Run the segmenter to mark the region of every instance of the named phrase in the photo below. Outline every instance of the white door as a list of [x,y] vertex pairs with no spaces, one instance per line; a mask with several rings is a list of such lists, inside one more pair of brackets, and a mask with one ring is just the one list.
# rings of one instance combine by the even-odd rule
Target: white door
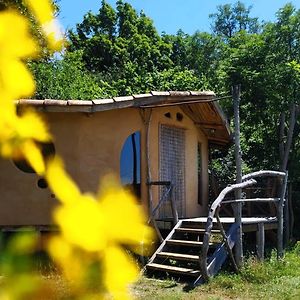
[[[179,217],[185,217],[185,130],[181,128],[174,127],[165,125],[160,125],[160,141],[159,145],[160,161],[160,181],[171,181],[174,186],[173,190],[175,201],[177,208]],[[159,215],[160,219],[167,218],[171,218],[172,216],[170,201],[168,201],[161,207]],[[163,195],[166,188],[162,187],[160,190],[160,198]]]

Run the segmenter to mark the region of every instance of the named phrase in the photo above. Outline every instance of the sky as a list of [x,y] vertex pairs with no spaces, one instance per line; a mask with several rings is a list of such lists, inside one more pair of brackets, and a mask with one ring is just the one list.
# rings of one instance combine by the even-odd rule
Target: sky
[[[127,0],[139,13],[142,9],[152,20],[159,33],[165,32],[169,34],[174,34],[181,28],[185,33],[192,34],[196,31],[210,31],[210,23],[209,14],[216,12],[216,6],[231,3],[236,3],[237,1],[225,0]],[[101,0],[60,0],[59,3],[61,10],[59,20],[65,29],[72,29],[76,24],[81,22],[84,14],[90,10],[96,13],[99,9],[101,4]],[[247,6],[253,5],[251,16],[257,17],[262,21],[271,21],[275,19],[275,13],[288,2],[293,3],[296,8],[300,9],[300,0],[244,0],[243,3]],[[115,7],[115,0],[107,0],[108,3]]]

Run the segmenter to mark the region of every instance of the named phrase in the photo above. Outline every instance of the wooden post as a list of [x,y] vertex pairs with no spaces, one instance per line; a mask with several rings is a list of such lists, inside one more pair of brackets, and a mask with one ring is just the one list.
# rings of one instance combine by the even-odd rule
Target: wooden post
[[296,121],[297,113],[298,115],[298,110],[296,110],[296,105],[293,103],[290,108],[289,128],[288,130],[287,139],[284,149],[284,153],[280,168],[281,171],[285,171],[287,168],[288,161],[289,155],[291,148],[293,135],[294,133],[294,129]]
[[[236,182],[237,184],[242,182],[242,157],[240,141],[240,120],[239,109],[241,90],[241,85],[235,85],[232,90],[233,99],[234,107],[234,119],[235,141],[235,150],[236,172]],[[242,203],[238,203],[235,207],[235,221],[238,225],[237,235],[237,239],[235,247],[235,259],[238,267],[240,268],[243,263],[243,256],[242,233]],[[237,189],[235,193],[236,199],[241,199],[241,189]]]
[[171,206],[173,218],[174,226],[178,223],[179,219],[178,217],[178,213],[175,199],[174,194],[174,187],[172,183],[171,182],[170,198],[171,202]]
[[256,244],[257,252],[257,256],[260,262],[264,260],[264,256],[265,240],[265,236],[264,223],[257,223],[258,226],[256,234],[256,240],[257,246]]
[[290,220],[289,224],[290,228],[290,239],[293,239],[294,220],[294,215],[293,206],[292,197],[293,185],[291,181],[289,182],[288,191],[288,198],[287,196],[289,203],[289,210]]
[[277,238],[277,258],[282,258],[283,256],[283,229],[284,219],[283,208],[285,199],[285,195],[287,186],[287,181],[288,175],[286,172],[286,175],[282,184],[281,194],[280,196],[280,200],[278,204],[278,210],[277,217],[278,221]]
[[287,248],[286,247],[288,244],[290,237],[290,225],[289,208],[289,189],[287,186],[287,189],[285,197],[283,213],[284,223],[283,240],[283,248]]
[[[149,114],[145,116],[145,118],[144,122],[146,125],[146,145],[147,169],[147,183],[151,182],[151,169],[150,148],[150,127],[152,115],[152,109],[149,109]],[[147,185],[148,199],[148,208],[150,217],[152,215],[153,207],[152,191],[152,187],[151,185]],[[154,228],[157,234],[159,241],[162,242],[163,238],[156,223],[155,219],[152,219],[151,221]]]

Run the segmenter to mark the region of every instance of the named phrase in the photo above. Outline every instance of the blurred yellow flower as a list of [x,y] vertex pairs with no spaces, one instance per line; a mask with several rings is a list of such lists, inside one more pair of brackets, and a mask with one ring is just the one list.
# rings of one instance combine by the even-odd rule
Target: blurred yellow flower
[[47,167],[46,177],[47,181],[52,189],[55,193],[56,198],[57,198],[64,204],[71,204],[76,202],[80,198],[81,194],[79,189],[77,186],[66,172],[63,163],[61,159],[55,156],[55,159],[48,164]]
[[21,59],[30,57],[34,57],[37,53],[37,46],[30,34],[30,29],[27,20],[12,10],[0,12],[0,66],[1,64],[0,73],[0,89],[1,101],[9,101],[23,97],[32,95],[35,89],[35,83],[31,74],[24,63]]
[[0,128],[3,128],[0,132],[0,154],[5,157],[16,159],[22,159],[26,158],[39,175],[43,173],[45,168],[41,152],[35,142],[45,142],[49,141],[51,137],[44,122],[41,117],[32,111],[27,111],[21,116],[16,115],[13,111],[1,109],[4,106],[0,105]]
[[[136,264],[128,254],[126,248],[143,255],[145,250],[151,245],[154,235],[152,229],[147,226],[142,210],[132,195],[125,191],[112,180],[104,180],[102,187],[97,195],[83,194],[64,169],[62,161],[57,157],[45,163],[39,143],[51,141],[51,137],[47,127],[43,120],[35,111],[28,110],[18,115],[13,100],[26,96],[31,96],[35,90],[35,83],[23,60],[27,58],[33,58],[39,51],[36,43],[30,34],[30,28],[27,20],[15,11],[9,10],[0,12],[0,154],[6,158],[21,159],[26,159],[38,174],[45,176],[49,185],[62,205],[55,210],[54,219],[61,229],[61,233],[50,241],[48,251],[54,259],[61,267],[66,278],[70,280],[78,293],[73,295],[75,299],[89,299],[89,280],[96,278],[96,282],[99,287],[99,299],[108,295],[108,299],[128,299],[127,286],[138,278],[138,269]],[[53,50],[61,49],[63,40],[58,24],[53,17],[53,8],[51,2],[47,0],[23,0],[38,22],[48,43],[48,47]],[[28,273],[13,277],[0,292],[0,299],[24,299],[24,294],[29,299],[34,299],[26,293],[38,290],[39,282]],[[31,244],[29,240],[23,239],[19,246],[14,248],[21,251],[27,247],[31,250]],[[100,272],[100,276],[94,277],[96,269]]]
[[[55,220],[62,230],[62,240],[54,239],[50,244],[50,253],[54,254],[56,259],[64,270],[68,272],[65,268],[71,268],[67,262],[71,262],[72,253],[76,248],[81,249],[89,253],[98,253],[98,258],[102,264],[104,272],[103,276],[106,289],[110,293],[117,299],[127,299],[127,288],[128,284],[136,280],[138,276],[138,270],[136,265],[124,250],[124,246],[130,247],[133,250],[145,255],[142,251],[141,245],[150,246],[154,239],[154,234],[152,229],[146,225],[146,220],[143,216],[141,209],[133,196],[109,179],[104,180],[98,196],[93,196],[90,194],[81,194],[69,176],[63,171],[61,162],[56,158],[47,164],[46,177],[50,186],[56,191],[57,195],[63,196],[69,191],[75,198],[66,200],[62,200],[64,204],[56,209],[54,216]],[[58,184],[59,181],[64,184]]]
[[[30,34],[30,29],[28,21],[25,17],[21,16],[17,11],[11,10],[5,10],[0,12],[0,57],[4,60],[7,58],[23,58],[32,57],[38,54],[38,49],[36,43]],[[2,71],[4,69],[1,65]]]
[[111,246],[106,249],[104,256],[103,262],[104,274],[104,284],[106,288],[110,293],[114,299],[122,300],[126,300],[131,298],[128,294],[127,290],[129,284],[134,283],[138,279],[139,275],[139,271],[137,266],[132,257],[129,256],[124,250],[119,247],[115,246]]
[[25,0],[25,2],[28,6],[40,24],[44,34],[47,40],[49,48],[52,50],[61,50],[63,43],[63,38],[62,31],[59,26],[59,23],[54,19],[53,14],[54,9],[51,1],[47,0],[38,0],[40,1],[32,0]]

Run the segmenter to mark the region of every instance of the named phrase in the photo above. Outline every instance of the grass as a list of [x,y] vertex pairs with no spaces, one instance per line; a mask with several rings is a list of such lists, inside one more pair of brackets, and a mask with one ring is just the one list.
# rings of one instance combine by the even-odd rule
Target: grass
[[[187,285],[171,279],[163,280],[143,277],[135,284],[130,288],[134,299],[139,300],[154,300],[158,299],[163,300],[177,300],[181,299],[185,300],[204,300],[255,299],[274,300],[278,299],[289,300],[300,299],[300,242],[293,248],[286,252],[285,258],[281,260],[277,260],[275,251],[263,264],[251,257],[246,260],[245,266],[239,274],[222,272],[208,283],[192,289]],[[69,299],[69,288],[63,278],[53,271],[46,275],[42,275],[43,279],[54,293],[46,299]]]
[[289,300],[300,299],[300,242],[293,249],[287,252],[284,259],[277,261],[275,251],[268,260],[263,263],[261,263],[252,258],[247,259],[245,266],[240,274],[224,273],[224,272],[212,279],[209,283],[190,289],[185,285],[172,280],[162,280],[143,278],[133,286],[132,292],[136,299],[150,300],[157,299],[167,300],[186,299],[192,300],[194,299],[205,300],[250,299],[280,299]]

